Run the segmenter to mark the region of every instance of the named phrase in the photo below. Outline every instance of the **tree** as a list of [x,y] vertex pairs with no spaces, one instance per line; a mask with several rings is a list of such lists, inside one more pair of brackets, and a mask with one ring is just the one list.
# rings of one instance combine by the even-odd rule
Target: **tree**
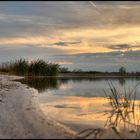
[[126,69],[124,67],[120,67],[122,68],[119,68],[119,73],[124,74],[126,73]]
[[69,72],[68,68],[62,67],[60,67],[59,70],[60,72],[65,73]]

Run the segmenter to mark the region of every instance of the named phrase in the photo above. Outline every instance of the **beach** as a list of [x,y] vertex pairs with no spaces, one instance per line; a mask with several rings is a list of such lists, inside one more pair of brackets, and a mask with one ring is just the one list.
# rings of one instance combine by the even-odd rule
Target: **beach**
[[[81,122],[78,125],[78,121],[74,124],[70,122],[66,122],[65,119],[67,119],[63,114],[57,111],[53,111],[54,107],[44,106],[40,105],[38,98],[38,93],[37,89],[31,88],[26,85],[16,81],[13,81],[24,77],[14,76],[0,75],[0,112],[1,110],[0,117],[0,139],[60,139],[89,138],[93,138],[108,139],[112,138],[116,139],[125,138],[135,138],[135,132],[136,131],[132,132],[126,129],[116,130],[120,133],[117,134],[113,127],[107,128],[103,127],[102,121],[97,121],[101,119],[104,122],[103,118],[95,116],[96,114],[91,115],[87,113],[87,117],[92,120],[93,119],[97,120],[95,123],[88,125],[85,119],[85,125],[80,124]],[[96,99],[91,99],[91,103],[93,101],[94,106],[94,110],[100,111],[100,105],[106,107],[106,102],[103,102],[105,100],[100,98],[99,100],[104,104],[100,104],[98,100]],[[85,137],[89,132],[84,133],[80,135],[77,134],[81,131],[76,131],[80,129],[82,131],[88,128],[92,130],[92,134],[86,137]],[[91,104],[87,98],[87,103],[91,105]],[[78,99],[74,104],[79,103]],[[83,99],[79,97],[79,101],[80,100]],[[84,105],[86,102],[84,98]],[[73,102],[75,101],[73,98]],[[67,100],[66,101],[68,104]],[[83,118],[84,120],[84,115]]]
[[44,115],[42,111],[40,110],[38,102],[37,97],[38,92],[35,89],[27,87],[27,86],[22,84],[18,82],[12,81],[13,80],[18,79],[23,77],[21,77],[4,75],[0,75],[0,111],[1,109],[0,118],[0,138],[9,139],[24,139],[22,138],[29,139],[40,139],[48,138],[52,139],[57,138],[57,139],[66,138],[72,138],[75,134],[75,132],[71,130],[67,127],[59,123],[52,119],[48,116]]

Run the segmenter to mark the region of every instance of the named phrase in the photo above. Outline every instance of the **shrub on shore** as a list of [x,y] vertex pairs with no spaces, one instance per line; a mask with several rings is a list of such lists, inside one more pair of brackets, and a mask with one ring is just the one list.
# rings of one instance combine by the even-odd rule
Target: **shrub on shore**
[[31,63],[28,63],[30,62],[24,59],[20,59],[18,60],[17,60],[9,62],[2,63],[0,67],[0,72],[4,72],[11,73],[16,75],[27,76],[56,76],[58,74],[59,70],[59,65],[57,64],[49,63],[39,59],[34,61],[31,61]]

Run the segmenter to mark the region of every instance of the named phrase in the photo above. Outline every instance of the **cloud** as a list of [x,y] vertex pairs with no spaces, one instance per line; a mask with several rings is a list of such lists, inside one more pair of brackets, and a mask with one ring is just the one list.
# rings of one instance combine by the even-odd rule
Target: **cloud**
[[61,61],[72,62],[72,64],[71,65],[67,65],[63,64],[62,65],[67,67],[72,70],[73,69],[74,69],[91,70],[110,71],[116,71],[120,68],[118,67],[124,66],[127,70],[128,71],[135,71],[140,69],[140,62],[138,61],[140,58],[140,50],[138,51],[129,51],[123,52],[119,51],[115,52],[101,53],[84,53],[80,54],[64,55],[55,55],[52,59],[55,61]]
[[[92,7],[90,3],[88,2],[80,1],[82,2],[76,2],[72,1],[70,2],[37,2],[39,3],[33,2],[20,2],[22,3],[12,2],[5,2],[1,3],[0,8],[0,20],[2,21],[9,22],[13,22],[16,24],[20,24],[22,21],[22,24],[31,25],[38,25],[57,26],[71,26],[68,28],[78,28],[91,27],[98,28],[102,26],[103,25],[104,27],[111,24],[117,26],[123,23],[125,25],[130,24],[139,25],[140,21],[139,15],[140,17],[139,8],[140,4],[133,2],[127,3],[129,2],[108,2],[107,4],[103,2],[95,2],[100,12],[100,15],[96,13],[95,14],[96,8]],[[120,5],[124,5],[121,8]],[[84,8],[84,12],[83,14],[83,10]],[[131,6],[134,5],[136,6]],[[124,8],[127,7],[129,8]],[[127,18],[130,17],[132,18]]]
[[[30,45],[28,46],[24,46],[20,47],[16,46],[10,47],[12,46],[6,46],[0,47],[0,62],[2,62],[17,59],[22,57],[30,60],[34,59],[38,59],[38,58],[46,60],[51,62],[55,62],[61,64],[59,65],[67,67],[72,70],[75,69],[91,70],[110,71],[116,71],[120,68],[119,67],[123,66],[129,71],[135,71],[140,69],[140,59],[140,50],[138,51],[129,51],[123,52],[119,51],[104,53],[92,53],[72,54],[68,54],[67,55],[68,51],[54,48],[49,48],[39,47]],[[63,55],[59,55],[62,54],[63,52]]]
[[62,46],[66,46],[70,45],[77,44],[81,43],[81,41],[76,41],[72,42],[58,42],[50,44],[47,45],[51,45],[54,46],[52,45]]
[[112,5],[115,6],[140,6],[140,2],[138,1],[133,2],[135,1],[95,1],[94,3],[99,6],[99,5],[108,6]]
[[0,62],[8,61],[21,58],[25,58],[30,60],[31,59],[39,59],[37,58],[44,59],[50,61],[52,56],[54,55],[63,54],[67,54],[68,52],[69,51],[55,48],[51,48],[39,47],[35,45],[23,45],[19,47],[18,45],[7,46],[7,45],[5,46],[0,46]]
[[[114,69],[118,67],[123,64],[124,65],[136,67],[139,69],[139,54],[138,50],[140,49],[139,45],[140,41],[140,2],[130,1],[132,2],[111,2],[95,1],[96,8],[92,6],[89,2],[84,1],[76,2],[72,1],[66,2],[48,2],[1,2],[0,7],[0,61],[10,59],[22,57],[33,58],[37,58],[37,57],[45,59],[53,60],[57,62],[64,62],[63,65],[69,63],[70,68],[97,69],[105,70],[110,68]],[[55,54],[65,54],[65,56],[58,56]],[[100,14],[96,13],[97,7]],[[128,52],[127,50],[132,50],[132,52]],[[79,55],[76,53],[84,53]],[[69,54],[77,54],[75,55],[67,55]],[[136,41],[139,44],[135,44]]]
[[119,44],[117,45],[113,45],[106,47],[113,50],[120,50],[129,49],[133,47],[127,44]]
[[128,50],[136,48],[140,48],[140,45],[136,45],[122,44],[118,44],[109,46],[106,47],[112,50],[122,50],[120,51],[124,50]]
[[61,65],[69,65],[73,64],[73,62],[61,61],[50,61]]
[[[83,2],[85,1],[77,2],[71,1],[69,2],[27,2],[29,3],[23,2],[20,3],[16,2],[2,2],[0,6],[0,39],[5,37],[6,39],[13,38],[41,36],[51,36],[55,38],[54,42],[59,43],[55,45],[67,46],[67,44],[63,43],[67,40],[77,40],[77,38],[81,38],[83,40],[89,41],[89,36],[93,38],[100,37],[101,39],[105,36],[111,38],[116,34],[118,37],[118,39],[112,39],[119,41],[122,34],[123,38],[127,38],[127,36],[133,37],[133,38],[139,35],[140,15],[139,8],[140,4],[136,2],[106,2],[100,2],[96,1],[94,2],[100,11],[100,15],[95,13],[95,9],[91,5],[89,2]],[[133,29],[130,32],[129,29]],[[106,30],[103,33],[102,30]],[[81,45],[85,47],[85,44]],[[92,32],[87,32],[87,30],[90,31]],[[123,41],[127,44],[128,42]],[[84,13],[83,11],[84,8]],[[120,30],[121,27],[121,32]]]

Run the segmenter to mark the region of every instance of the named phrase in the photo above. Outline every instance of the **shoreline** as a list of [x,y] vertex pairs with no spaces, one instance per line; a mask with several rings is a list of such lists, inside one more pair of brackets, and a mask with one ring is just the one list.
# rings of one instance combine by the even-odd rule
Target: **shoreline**
[[92,79],[97,78],[140,78],[140,75],[137,75],[133,74],[135,75],[131,74],[122,75],[118,74],[100,74],[86,73],[61,73],[57,76],[60,78],[81,78],[79,77],[84,78],[94,78]]
[[38,93],[36,89],[30,88],[26,85],[19,83],[21,82],[11,81],[14,80],[19,79],[23,78],[23,77],[7,75],[0,75],[0,89],[1,87],[0,94],[0,111],[1,109],[0,118],[0,125],[1,123],[0,132],[0,138],[13,139],[17,138],[22,139],[22,138],[29,139],[40,139],[48,138],[52,139],[56,138],[59,139],[68,138],[72,138],[75,136],[75,132],[71,130],[67,127],[57,122],[48,116],[47,116],[41,111],[38,100],[37,95]]
[[[76,135],[77,133],[76,129],[73,128],[76,127],[82,127],[79,125],[71,126],[69,126],[74,124],[69,124],[65,123],[53,118],[53,114],[46,112],[46,113],[42,110],[38,100],[38,93],[36,89],[32,88],[30,88],[26,85],[16,81],[15,80],[23,78],[23,77],[16,76],[0,75],[0,110],[1,110],[0,117],[0,139],[76,139]],[[120,136],[113,132],[112,128],[103,128],[99,125],[100,126],[92,125],[94,126],[90,128],[92,129],[99,129],[103,132],[101,137],[100,138],[102,139],[109,138],[115,138],[119,140]],[[130,133],[126,131],[123,136],[133,137],[132,138],[135,136]],[[94,134],[88,137],[89,138],[95,138]],[[79,138],[83,137],[81,135]],[[45,108],[48,109],[47,112],[49,108]],[[60,119],[62,119],[61,116]]]
[[[23,79],[24,78],[30,77],[33,78],[31,77],[38,78],[89,78],[94,79],[98,78],[102,79],[117,78],[121,79],[128,78],[135,78],[140,79],[140,74],[135,74],[127,73],[122,75],[116,72],[117,73],[92,73],[82,72],[84,73],[80,72],[75,72],[77,73],[73,72],[70,72],[66,73],[60,73],[56,76],[22,76]],[[7,76],[14,76],[13,74],[9,73],[0,73],[0,75]],[[22,77],[20,76],[18,76],[14,75],[17,77]],[[15,79],[14,79],[12,80],[17,80]]]

